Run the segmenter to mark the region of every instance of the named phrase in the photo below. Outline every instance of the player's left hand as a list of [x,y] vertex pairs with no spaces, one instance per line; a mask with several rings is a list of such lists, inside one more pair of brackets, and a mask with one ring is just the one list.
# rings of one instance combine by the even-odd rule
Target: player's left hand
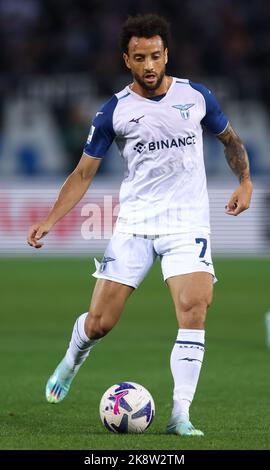
[[232,195],[230,199],[225,207],[227,215],[231,215],[236,216],[245,210],[249,208],[253,189],[252,183],[250,179],[245,179],[240,185]]

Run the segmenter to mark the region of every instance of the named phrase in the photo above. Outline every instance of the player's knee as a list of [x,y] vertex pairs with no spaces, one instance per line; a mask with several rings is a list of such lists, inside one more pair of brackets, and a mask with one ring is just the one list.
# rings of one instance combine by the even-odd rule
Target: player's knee
[[181,302],[180,311],[180,327],[188,329],[204,329],[205,322],[207,310],[211,303],[211,297],[205,296],[195,299],[191,299]]
[[198,311],[196,312],[206,311],[209,306],[211,302],[211,299],[207,296],[202,296],[202,297],[182,299],[179,306],[180,310],[184,313],[192,311]]

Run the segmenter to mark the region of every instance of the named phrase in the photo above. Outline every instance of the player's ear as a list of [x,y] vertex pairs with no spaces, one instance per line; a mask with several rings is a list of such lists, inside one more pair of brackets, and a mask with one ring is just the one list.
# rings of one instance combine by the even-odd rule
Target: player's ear
[[123,54],[123,58],[126,65],[128,69],[132,68],[130,67],[129,58],[128,54],[124,53]]
[[168,50],[166,47],[164,52],[165,56],[165,64],[167,64],[168,60]]

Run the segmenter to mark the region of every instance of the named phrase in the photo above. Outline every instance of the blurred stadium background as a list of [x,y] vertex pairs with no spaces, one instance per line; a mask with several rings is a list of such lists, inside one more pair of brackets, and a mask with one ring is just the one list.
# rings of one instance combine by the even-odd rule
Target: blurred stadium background
[[[208,426],[211,439],[199,444],[181,444],[181,448],[269,448],[269,425],[264,418],[268,397],[265,382],[268,373],[263,321],[264,314],[269,307],[270,201],[270,29],[270,2],[266,0],[117,0],[0,0],[0,36],[1,40],[0,75],[1,128],[0,135],[0,226],[2,349],[8,359],[1,365],[5,378],[2,391],[7,399],[0,434],[0,448],[68,448],[130,446],[134,448],[179,448],[177,441],[158,434],[159,440],[125,441],[106,440],[97,424],[98,398],[109,385],[124,378],[140,382],[149,387],[160,402],[157,425],[165,425],[170,407],[170,380],[168,359],[175,332],[174,317],[160,318],[154,351],[166,373],[158,374],[148,346],[148,335],[152,328],[156,309],[166,310],[169,301],[167,291],[155,288],[161,280],[156,267],[129,306],[129,315],[107,341],[104,352],[112,361],[118,350],[115,344],[125,345],[130,354],[122,365],[123,375],[96,355],[93,365],[98,382],[90,391],[85,368],[77,382],[83,386],[80,393],[75,389],[66,406],[56,414],[66,425],[65,432],[55,420],[55,410],[47,410],[46,403],[40,399],[48,373],[63,353],[75,317],[87,308],[89,293],[89,273],[93,270],[88,259],[103,252],[117,213],[117,196],[122,174],[121,160],[113,146],[104,160],[92,187],[81,203],[49,235],[42,250],[32,250],[25,242],[28,227],[46,214],[62,184],[79,160],[88,134],[92,118],[100,105],[131,80],[123,65],[117,41],[120,27],[129,14],[154,12],[164,15],[171,22],[172,34],[168,73],[205,84],[216,94],[226,114],[246,145],[249,155],[254,186],[254,195],[250,209],[236,218],[224,215],[224,206],[238,182],[227,165],[221,143],[209,134],[205,134],[205,156],[210,196],[213,252],[222,281],[217,286],[215,309],[220,313],[209,320],[210,353],[202,377],[202,382],[195,411]],[[84,409],[93,404],[95,425],[89,421]],[[131,378],[129,357],[142,358],[144,371],[133,361]],[[132,330],[131,339],[140,334],[140,351],[127,335]],[[101,436],[91,444],[88,430],[96,431]],[[136,321],[139,311],[145,328],[143,333]],[[148,317],[143,313],[147,305],[152,305]],[[246,430],[245,437],[238,432],[243,426]],[[73,433],[81,425],[79,438]],[[78,411],[79,396],[84,406]],[[217,370],[224,372],[217,379]]]
[[[0,88],[1,117],[0,156],[0,250],[1,255],[34,255],[24,241],[27,225],[46,213],[65,178],[78,162],[89,131],[91,120],[100,105],[130,81],[130,76],[124,67],[118,45],[118,35],[121,24],[129,14],[155,12],[165,15],[171,23],[172,37],[168,70],[170,74],[204,83],[216,94],[224,110],[239,133],[248,150],[255,187],[254,197],[249,211],[234,220],[224,215],[224,204],[237,183],[224,158],[222,145],[211,135],[205,134],[205,155],[210,193],[214,254],[264,254],[270,252],[270,192],[269,188],[270,168],[270,77],[269,40],[270,5],[267,0],[250,1],[238,0],[149,1],[119,0],[116,8],[114,0],[56,0],[0,0],[0,30],[2,49],[0,64],[1,71]],[[87,239],[81,236],[80,228],[91,214],[91,206],[76,208],[70,218],[60,223],[55,232],[50,235],[42,255],[51,253],[75,255],[103,250],[106,243],[105,239],[89,242],[91,227]],[[95,181],[92,192],[84,199],[84,204],[97,202],[103,214],[105,204],[103,192],[117,199],[117,191],[122,175],[122,161],[113,147],[105,159]]]

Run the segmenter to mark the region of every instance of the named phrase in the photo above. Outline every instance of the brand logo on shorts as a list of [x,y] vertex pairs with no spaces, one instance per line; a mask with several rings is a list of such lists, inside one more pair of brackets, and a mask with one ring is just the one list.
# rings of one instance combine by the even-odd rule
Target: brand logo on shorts
[[108,262],[113,261],[116,259],[109,257],[105,257],[105,255],[101,261],[99,268],[99,271],[102,272],[104,271]]
[[212,263],[208,262],[205,260],[204,260],[199,261],[203,263],[207,266],[212,265]]

